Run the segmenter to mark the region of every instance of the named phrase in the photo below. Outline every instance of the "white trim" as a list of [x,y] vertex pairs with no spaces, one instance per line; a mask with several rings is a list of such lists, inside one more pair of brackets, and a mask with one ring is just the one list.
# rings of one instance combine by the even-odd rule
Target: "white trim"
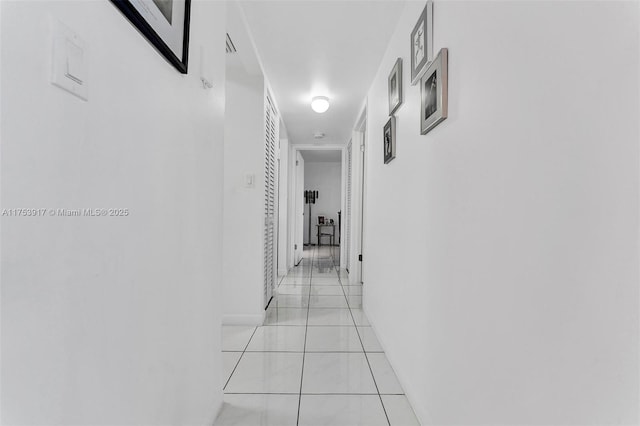
[[339,232],[340,260],[339,258],[340,268],[343,268],[346,263],[346,255],[343,244],[343,239],[345,227],[346,200],[347,194],[347,171],[348,167],[347,160],[347,145],[345,145],[341,151],[341,199],[341,214]]
[[260,326],[264,323],[266,316],[266,311],[261,314],[226,314],[222,316],[222,325],[241,325]]
[[291,198],[295,198],[295,182],[297,178],[294,174],[296,172],[295,167],[295,152],[292,148],[291,142],[287,146],[288,152],[288,163],[286,166],[288,169],[287,192],[287,215],[286,224],[288,232],[287,233],[287,260],[286,265],[287,269],[293,268],[295,253],[294,249],[295,241],[295,200]]
[[363,210],[363,203],[366,181],[363,173],[365,165],[362,158],[366,161],[366,152],[362,152],[360,146],[366,147],[367,128],[367,106],[366,101],[355,124],[351,140],[352,144],[352,176],[351,209],[350,259],[349,284],[358,284],[362,282],[363,273],[362,270],[363,263],[358,260],[358,256],[363,253],[363,241],[362,230],[364,229],[365,213]]
[[[278,161],[278,183],[277,187],[278,191],[278,233],[277,244],[278,248],[277,253],[277,270],[279,275],[286,272],[291,266],[289,265],[290,251],[294,246],[289,244],[290,239],[288,223],[289,209],[289,202],[288,200],[290,191],[289,186],[291,178],[290,174],[289,159],[290,150],[289,147],[289,141],[285,138],[280,138],[280,153]],[[283,122],[280,118],[280,133],[282,136]]]
[[367,114],[367,99],[365,99],[364,103],[360,110],[357,121],[356,122],[354,127],[354,131],[364,132],[366,124]]
[[360,147],[363,141],[363,133],[358,131],[354,131],[352,139],[352,181],[351,208],[350,212],[351,216],[350,259],[349,263],[350,267],[349,280],[350,284],[359,284],[361,281],[361,266],[358,257],[362,252],[361,244],[362,216],[362,154]]
[[341,267],[346,270],[351,270],[351,244],[352,228],[351,224],[352,218],[351,211],[352,213],[353,185],[353,139],[350,139],[345,151],[345,163],[346,167],[345,186],[345,210],[343,213],[343,227],[344,231],[341,235],[341,246],[345,248],[340,253],[344,252],[344,263],[341,263]]
[[220,400],[215,406],[213,418],[216,419],[220,413],[223,407],[224,403],[223,398],[220,398]]
[[[292,176],[289,197],[289,205],[291,213],[288,217],[291,237],[290,248],[292,254],[290,268],[294,267],[294,265],[302,259],[304,241],[303,234],[304,236],[303,228],[299,232],[298,227],[298,218],[304,215],[304,205],[301,212],[297,209],[303,202],[302,198],[304,187],[304,170],[299,170],[298,162],[301,162],[302,169],[304,169],[304,160],[298,151],[290,144],[290,151],[289,162],[291,170],[290,175]],[[299,243],[299,253],[294,247]],[[302,174],[302,183],[300,183],[300,178],[299,174]],[[300,259],[296,258],[300,252]],[[304,223],[301,226],[304,227]],[[302,220],[304,222],[304,217]]]

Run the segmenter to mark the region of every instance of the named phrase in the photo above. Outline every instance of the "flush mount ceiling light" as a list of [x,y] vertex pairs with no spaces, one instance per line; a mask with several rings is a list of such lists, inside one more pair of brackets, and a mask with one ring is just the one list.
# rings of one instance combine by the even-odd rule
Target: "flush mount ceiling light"
[[328,110],[329,106],[329,98],[324,96],[317,96],[312,98],[311,106],[314,111],[318,113],[323,113]]

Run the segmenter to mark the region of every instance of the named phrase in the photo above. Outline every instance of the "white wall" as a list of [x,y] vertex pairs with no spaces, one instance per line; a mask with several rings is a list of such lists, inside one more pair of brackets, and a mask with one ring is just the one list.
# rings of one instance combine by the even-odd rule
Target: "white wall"
[[[419,135],[419,87],[409,85],[409,34],[425,2],[408,2],[368,96],[368,124],[365,262],[365,308],[423,424],[638,424],[638,414],[638,118],[640,114],[638,98],[638,10],[635,2],[435,2],[435,49],[449,47],[449,118],[427,135]],[[389,165],[382,164],[382,130],[387,118],[387,77],[397,57],[404,58],[405,101],[397,112],[397,157]]]
[[[309,229],[308,218],[309,206],[305,203],[304,241],[313,244],[317,244],[316,227],[318,215],[323,215],[327,218],[332,218],[336,224],[335,237],[335,244],[338,243],[339,228],[338,227],[338,213],[341,209],[342,185],[342,175],[341,162],[317,162],[305,161],[304,180],[305,190],[316,190],[320,193],[315,204],[312,204],[311,229],[311,238],[309,241]],[[329,244],[329,239],[325,236],[322,240],[322,244]],[[323,232],[330,232],[330,228],[323,228]]]
[[[223,323],[261,325],[265,317],[264,283],[265,169],[265,109],[267,93],[271,93],[268,82],[261,67],[250,31],[247,27],[243,12],[238,2],[229,2],[227,10],[227,30],[237,49],[237,53],[227,55],[227,66],[224,157],[224,279],[224,312]],[[276,143],[287,139],[286,129],[281,128],[276,98],[270,96],[275,107]],[[274,242],[279,237],[279,218],[275,218]],[[274,268],[278,268],[277,258],[278,244],[274,244]],[[254,176],[254,184],[249,187],[246,182],[248,176]],[[276,177],[279,172],[276,165]]]
[[[110,2],[44,1],[1,1],[2,100],[1,137],[2,208],[129,208],[128,217],[2,217],[2,345],[2,424],[82,424],[211,424],[221,403],[220,309],[223,135],[225,3],[218,2],[193,2],[190,70],[199,70],[199,44],[208,52],[214,90],[204,90],[197,74],[182,75],[169,65]],[[49,18],[58,19],[77,32],[87,45],[89,101],[84,102],[49,84],[51,45]]]
[[[264,189],[264,78],[260,75],[251,75],[247,73],[236,55],[229,55],[227,68],[224,158],[224,256],[223,260],[224,292],[224,322],[230,324],[260,324],[264,318],[263,290],[264,286],[263,265]],[[245,181],[246,175],[252,175],[256,178],[253,187],[247,187]]]

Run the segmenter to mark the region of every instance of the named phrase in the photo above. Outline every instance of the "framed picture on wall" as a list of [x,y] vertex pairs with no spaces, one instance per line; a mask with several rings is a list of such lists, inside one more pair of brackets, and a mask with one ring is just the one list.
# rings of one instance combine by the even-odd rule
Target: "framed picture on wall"
[[432,0],[428,0],[420,16],[411,33],[411,84],[414,85],[418,83],[428,64],[433,56],[433,4]]
[[389,115],[391,115],[396,111],[403,101],[402,96],[402,59],[398,58],[388,78],[388,91],[389,111]]
[[110,0],[147,39],[176,69],[186,75],[188,67],[189,31],[191,0]]
[[387,164],[395,158],[396,154],[396,120],[394,116],[391,116],[387,123],[385,124],[383,134],[384,163]]
[[319,215],[318,218],[318,225],[324,225],[325,223],[325,216],[321,215]]
[[434,60],[428,67],[421,80],[421,134],[426,134],[446,118],[448,113],[448,49],[444,48],[439,51],[437,56]]

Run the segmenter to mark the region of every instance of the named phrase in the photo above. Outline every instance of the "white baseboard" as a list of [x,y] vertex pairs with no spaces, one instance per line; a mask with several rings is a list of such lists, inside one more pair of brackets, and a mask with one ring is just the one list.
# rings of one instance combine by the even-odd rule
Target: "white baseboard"
[[235,314],[223,315],[222,320],[222,325],[242,325],[259,326],[263,325],[265,318],[265,311],[261,314]]
[[216,408],[214,411],[214,423],[221,411],[223,406],[223,400],[220,400],[218,404],[216,404]]

